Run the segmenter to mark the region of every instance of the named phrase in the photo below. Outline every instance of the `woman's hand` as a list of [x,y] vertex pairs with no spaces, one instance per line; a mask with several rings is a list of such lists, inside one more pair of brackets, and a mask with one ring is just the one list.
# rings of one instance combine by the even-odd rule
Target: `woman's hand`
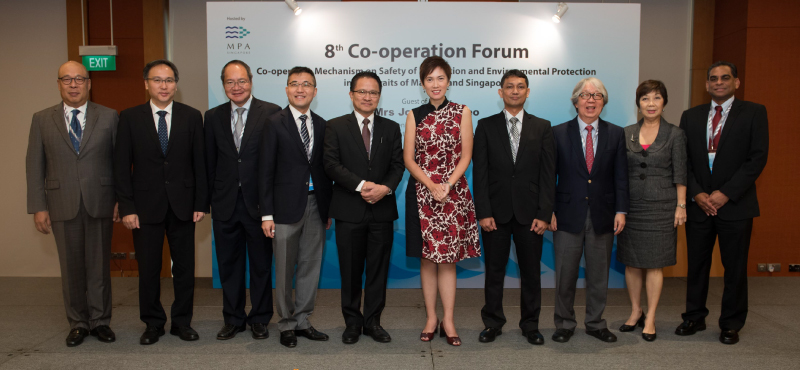
[[443,188],[442,184],[432,184],[431,186],[427,187],[430,192],[432,196],[437,202],[441,202],[446,198],[447,194],[446,185]]
[[686,220],[687,220],[686,209],[680,207],[676,207],[675,215],[674,220],[674,228],[681,225],[685,224]]

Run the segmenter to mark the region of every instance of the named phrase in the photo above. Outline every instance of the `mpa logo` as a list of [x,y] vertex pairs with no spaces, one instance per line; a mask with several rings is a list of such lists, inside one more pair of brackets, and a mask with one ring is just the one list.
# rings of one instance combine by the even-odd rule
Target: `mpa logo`
[[250,31],[249,31],[243,27],[231,26],[227,26],[226,29],[226,38],[233,38],[240,39],[245,37],[250,34]]

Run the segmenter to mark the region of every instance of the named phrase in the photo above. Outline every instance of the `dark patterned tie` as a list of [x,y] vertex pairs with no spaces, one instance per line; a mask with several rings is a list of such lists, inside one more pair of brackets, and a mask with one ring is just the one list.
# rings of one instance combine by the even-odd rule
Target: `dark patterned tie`
[[78,114],[80,114],[80,110],[76,109],[72,109],[72,117],[70,125],[73,134],[69,136],[73,145],[74,150],[79,153],[82,134],[82,129],[80,123],[78,119]]
[[310,144],[310,136],[307,128],[306,123],[308,116],[304,114],[299,117],[301,121],[301,137],[303,141],[308,160],[311,161],[311,153],[309,152]]
[[159,116],[158,127],[158,135],[163,155],[166,155],[168,144],[169,135],[168,134],[167,124],[165,118],[167,112],[162,110],[157,112]]
[[362,136],[362,140],[363,140],[368,158],[369,158],[370,152],[370,131],[368,127],[370,120],[366,118],[363,121],[363,126],[361,134]]
[[588,171],[591,173],[592,168],[594,160],[594,156],[593,141],[592,133],[593,127],[589,125],[586,126],[587,134],[586,142],[585,155],[586,163]]
[[517,152],[518,152],[518,148],[520,137],[519,128],[518,130],[517,124],[519,121],[517,117],[513,117],[509,120],[511,124],[511,142],[512,158],[514,163],[516,162]]

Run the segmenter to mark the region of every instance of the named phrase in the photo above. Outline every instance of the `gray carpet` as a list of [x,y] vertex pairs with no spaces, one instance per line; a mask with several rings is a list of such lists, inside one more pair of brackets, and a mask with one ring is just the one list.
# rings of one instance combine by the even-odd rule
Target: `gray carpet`
[[[339,290],[320,290],[312,325],[331,336],[330,342],[312,342],[300,337],[297,348],[289,349],[278,344],[278,333],[274,322],[269,326],[270,339],[254,341],[247,330],[230,341],[217,341],[214,336],[223,323],[221,312],[221,291],[212,288],[210,279],[198,279],[193,326],[202,337],[196,342],[184,342],[168,334],[153,346],[140,346],[137,339],[145,327],[138,319],[137,278],[113,278],[113,328],[117,335],[116,343],[107,344],[90,337],[79,347],[69,348],[63,343],[68,331],[58,278],[0,278],[0,369],[53,369],[93,367],[123,369],[235,369],[242,368],[275,369],[486,369],[590,367],[649,368],[701,367],[708,368],[795,368],[800,361],[800,322],[797,318],[800,301],[800,278],[750,278],[750,313],[739,344],[729,347],[718,342],[719,329],[716,324],[722,292],[722,279],[712,279],[709,296],[708,330],[689,337],[680,337],[673,334],[684,308],[685,279],[666,278],[657,318],[658,339],[651,344],[642,340],[639,329],[632,333],[620,333],[616,331],[630,313],[627,291],[620,289],[610,290],[605,318],[620,340],[612,344],[603,343],[583,333],[584,290],[579,289],[576,304],[579,326],[574,337],[566,345],[551,341],[554,290],[544,289],[540,328],[546,339],[545,346],[528,345],[517,326],[519,318],[519,289],[506,289],[504,301],[508,323],[496,341],[488,344],[478,342],[477,337],[483,327],[480,317],[483,295],[481,289],[462,289],[457,292],[456,316],[458,331],[463,343],[462,347],[451,347],[438,337],[429,343],[420,342],[418,337],[425,319],[421,290],[390,290],[382,323],[394,338],[390,344],[379,344],[364,336],[356,345],[345,345],[339,340],[344,327],[339,306]],[[162,279],[162,300],[167,308],[173,299],[171,279]]]

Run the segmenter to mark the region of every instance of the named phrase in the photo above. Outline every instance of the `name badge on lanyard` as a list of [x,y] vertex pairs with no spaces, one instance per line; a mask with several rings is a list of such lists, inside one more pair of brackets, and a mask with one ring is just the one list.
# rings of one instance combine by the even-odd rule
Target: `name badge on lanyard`
[[314,189],[313,179],[310,175],[309,180],[309,191],[313,191]]
[[708,149],[709,170],[713,173],[713,165],[718,148],[713,146],[714,138],[720,135],[721,130],[723,125],[726,121],[733,104],[730,104],[728,108],[724,112],[722,116],[715,129],[712,129],[713,124],[712,123],[714,114],[710,113],[707,123],[707,133],[711,132],[709,139],[710,145]]

